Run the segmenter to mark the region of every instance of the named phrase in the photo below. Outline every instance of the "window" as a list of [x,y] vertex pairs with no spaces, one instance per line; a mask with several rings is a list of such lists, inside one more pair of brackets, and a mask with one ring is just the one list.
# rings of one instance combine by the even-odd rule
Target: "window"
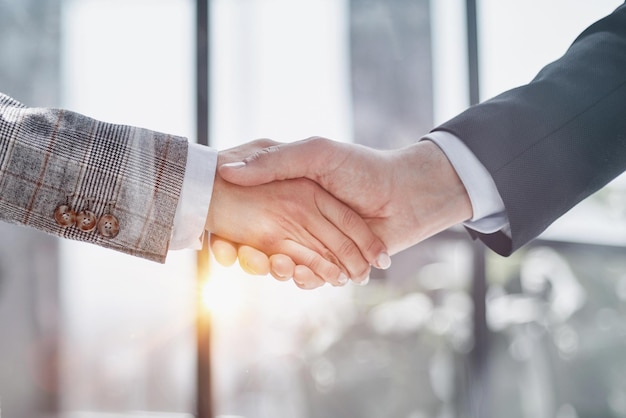
[[[211,357],[214,411],[218,417],[272,418],[385,417],[409,418],[482,416],[575,418],[626,415],[626,370],[623,365],[626,282],[626,178],[622,176],[568,213],[537,240],[505,260],[470,240],[463,228],[453,228],[399,254],[388,271],[374,271],[369,286],[326,287],[308,292],[270,278],[248,276],[236,267],[224,268],[212,263],[206,289],[197,289],[194,251],[172,252],[163,266],[91,246],[44,237],[37,232],[0,224],[0,415],[23,417],[56,415],[71,418],[141,416],[192,417],[196,407],[196,298],[199,291],[211,319]],[[465,1],[454,0],[212,0],[211,5],[210,133],[211,145],[221,150],[262,136],[286,142],[317,135],[382,148],[405,146],[469,105]],[[0,90],[30,105],[65,107],[99,119],[178,134],[194,140],[194,50],[195,2],[188,0],[60,0],[45,2],[9,0],[0,3]],[[611,12],[621,1],[525,1],[478,1],[479,79],[482,100],[530,80],[543,65],[561,55],[579,32],[595,20]]]

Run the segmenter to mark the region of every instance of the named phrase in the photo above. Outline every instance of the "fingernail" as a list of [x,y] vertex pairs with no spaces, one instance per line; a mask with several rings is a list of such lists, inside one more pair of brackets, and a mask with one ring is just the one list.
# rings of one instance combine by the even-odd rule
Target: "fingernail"
[[391,265],[391,261],[390,256],[386,253],[384,252],[379,254],[376,260],[376,261],[378,268],[385,270],[389,268]]
[[348,281],[349,280],[347,276],[343,273],[340,273],[340,274],[337,280],[338,282],[341,286],[345,285]]
[[234,162],[230,163],[226,163],[221,165],[223,167],[235,169],[238,169],[243,167],[247,165],[246,164],[245,162]]
[[366,286],[369,282],[370,281],[370,277],[368,275],[364,280],[358,283],[356,283],[360,286]]

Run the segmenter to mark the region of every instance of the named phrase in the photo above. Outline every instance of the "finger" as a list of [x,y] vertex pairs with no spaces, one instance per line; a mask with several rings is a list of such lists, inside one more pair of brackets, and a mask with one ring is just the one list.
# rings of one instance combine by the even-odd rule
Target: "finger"
[[280,281],[284,281],[288,280],[294,276],[295,269],[296,265],[291,258],[285,255],[281,254],[275,254],[270,257],[270,272],[273,277]]
[[315,170],[320,161],[325,161],[323,150],[330,149],[331,141],[320,138],[313,138],[286,144],[282,144],[265,148],[241,160],[220,165],[218,169],[222,178],[229,182],[245,186],[264,184],[272,181],[305,177],[315,180]]
[[348,281],[348,277],[339,266],[326,259],[318,252],[296,242],[290,240],[286,240],[281,243],[277,252],[289,256],[296,265],[300,265],[309,268],[312,272],[323,280],[337,286],[342,286]]
[[317,288],[323,286],[326,282],[307,267],[302,265],[296,265],[294,271],[293,280],[296,285],[297,286],[302,289],[309,290]]
[[238,255],[240,266],[246,273],[254,275],[267,275],[270,271],[270,261],[266,254],[252,247],[245,245],[240,245],[238,251]]
[[[316,230],[314,234],[337,257],[339,261],[349,272],[350,277],[358,282],[368,276],[370,272],[370,263],[376,266],[385,265],[385,258],[389,259],[385,245],[372,231],[366,222],[354,211],[324,191],[321,191],[315,194],[315,201],[319,210],[330,223],[322,230]],[[318,223],[319,227],[325,226]]]
[[325,192],[321,191],[315,193],[315,204],[324,217],[307,226],[309,233],[321,241],[322,245],[326,246],[332,254],[331,261],[337,260],[335,264],[342,265],[347,271],[350,278],[358,283],[370,274],[370,260],[376,260],[378,254],[385,251],[385,247],[381,240],[376,237],[364,220],[351,209]]
[[216,261],[221,265],[227,267],[233,265],[237,259],[237,245],[230,241],[222,238],[216,235],[210,234],[210,245],[211,251]]

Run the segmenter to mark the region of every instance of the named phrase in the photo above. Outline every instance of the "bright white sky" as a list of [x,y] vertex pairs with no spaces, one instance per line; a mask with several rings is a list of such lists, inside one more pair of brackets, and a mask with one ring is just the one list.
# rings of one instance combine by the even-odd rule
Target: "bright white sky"
[[480,44],[481,86],[484,100],[503,91],[529,82],[543,66],[561,56],[578,35],[593,22],[609,14],[623,2],[619,0],[527,0],[523,1],[507,0],[479,0],[479,4]]

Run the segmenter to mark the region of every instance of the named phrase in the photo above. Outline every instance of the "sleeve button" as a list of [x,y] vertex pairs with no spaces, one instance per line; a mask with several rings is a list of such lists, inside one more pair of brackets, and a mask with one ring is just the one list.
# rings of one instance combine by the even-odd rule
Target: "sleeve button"
[[57,224],[64,228],[72,226],[76,221],[76,214],[69,205],[64,204],[57,207],[54,212],[54,218]]
[[119,231],[119,221],[114,215],[110,214],[104,214],[100,219],[97,224],[98,232],[103,236],[107,238],[114,238],[118,235]]
[[92,211],[88,210],[80,211],[76,217],[76,227],[80,230],[84,232],[89,232],[93,231],[96,227],[97,221],[97,217]]

